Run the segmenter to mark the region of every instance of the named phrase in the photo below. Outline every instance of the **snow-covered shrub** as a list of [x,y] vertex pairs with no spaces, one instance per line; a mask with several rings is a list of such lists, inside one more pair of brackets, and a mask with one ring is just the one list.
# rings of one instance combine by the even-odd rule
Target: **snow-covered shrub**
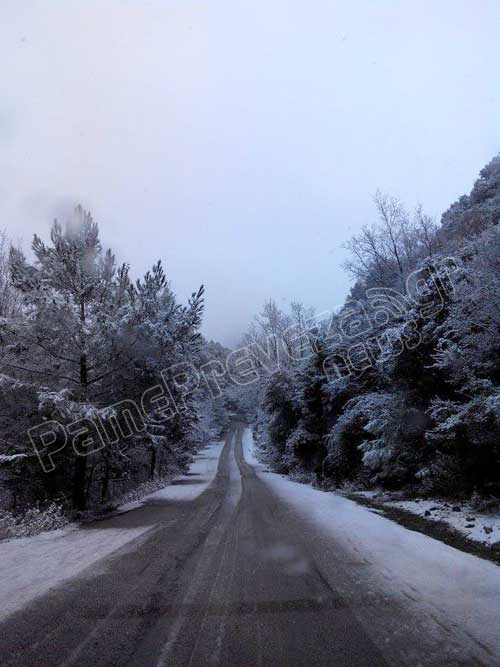
[[438,454],[437,457],[426,466],[420,469],[415,476],[419,484],[418,490],[420,495],[432,497],[446,497],[451,496],[455,497],[462,494],[467,481],[455,456],[443,454]]
[[347,403],[344,411],[338,419],[327,438],[328,453],[328,465],[331,471],[342,480],[355,473],[357,467],[362,464],[367,468],[374,472],[379,470],[390,461],[394,453],[396,420],[399,406],[399,400],[397,396],[386,393],[371,393],[366,395],[352,399]]
[[351,399],[346,405],[343,413],[339,416],[327,437],[328,455],[325,461],[325,474],[333,476],[338,484],[357,478],[372,485],[382,484],[390,488],[397,488],[410,482],[423,455],[419,445],[423,432],[423,422],[421,418],[421,411],[411,404],[406,396],[398,392],[373,392]]
[[328,453],[323,465],[325,475],[333,478],[336,484],[341,484],[355,476],[361,468],[363,456],[360,447],[366,436],[364,428],[369,418],[364,409],[362,404],[358,404],[361,399],[354,398],[347,403],[345,409],[338,418],[326,439]]
[[317,433],[311,433],[304,425],[302,419],[291,433],[286,442],[283,458],[283,462],[286,468],[291,471],[295,471],[295,475],[300,474],[296,471],[301,468],[309,468],[308,464],[315,455],[322,444]]
[[148,480],[128,492],[119,498],[115,499],[103,509],[111,509],[119,505],[138,500],[158,490],[163,488],[169,484],[175,476],[181,472],[181,468],[173,468],[170,474],[153,479]]
[[284,471],[288,470],[285,456],[286,443],[298,420],[299,415],[295,401],[294,382],[288,369],[274,371],[265,383],[263,405],[268,415],[267,426],[268,437],[272,445],[272,456],[273,462]]
[[461,476],[465,485],[464,490],[471,492],[476,489],[484,492],[500,490],[500,392],[496,391],[489,395],[479,395],[464,403],[454,401],[437,399],[431,404],[430,413],[435,425],[426,435],[427,442],[439,451],[455,458]]
[[68,519],[64,514],[62,506],[52,502],[47,508],[43,509],[36,507],[27,510],[24,514],[17,516],[10,512],[4,511],[0,511],[0,539],[28,537],[36,535],[45,532],[64,528],[68,523]]
[[475,511],[483,513],[498,513],[500,510],[500,497],[490,496],[485,496],[480,494],[476,491],[474,491],[470,498],[470,502],[471,506]]
[[16,519],[12,513],[7,511],[2,510],[0,513],[0,540],[9,538],[15,536]]

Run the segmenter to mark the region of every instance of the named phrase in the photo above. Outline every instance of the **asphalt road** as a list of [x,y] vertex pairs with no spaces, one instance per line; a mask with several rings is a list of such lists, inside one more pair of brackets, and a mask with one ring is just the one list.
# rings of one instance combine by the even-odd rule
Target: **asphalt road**
[[[272,491],[243,459],[241,439],[242,427],[238,424],[227,438],[215,480],[194,502],[152,501],[131,512],[97,524],[98,529],[150,525],[151,529],[128,548],[102,561],[81,576],[48,593],[0,625],[0,665],[149,665],[194,666],[220,665],[229,667],[267,665],[376,667],[380,665],[457,664],[445,660],[425,661],[425,645],[412,635],[411,629],[400,637],[402,651],[416,659],[398,658],[397,639],[390,651],[384,650],[380,629],[390,623],[401,623],[402,612],[390,598],[376,599],[359,591],[359,572],[364,562],[347,561],[341,547],[313,533]],[[337,564],[326,571],[318,549],[326,562]]]

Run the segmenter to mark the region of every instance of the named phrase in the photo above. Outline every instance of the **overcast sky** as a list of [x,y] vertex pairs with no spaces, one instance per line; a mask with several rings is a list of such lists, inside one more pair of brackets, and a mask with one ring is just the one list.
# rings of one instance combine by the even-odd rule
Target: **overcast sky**
[[461,194],[469,191],[480,168],[500,149],[500,4],[495,0],[376,1],[230,0],[84,0],[0,0],[0,226],[27,246],[34,231],[46,237],[51,220],[79,202],[91,210],[100,224],[103,242],[140,272],[162,257],[175,290],[182,299],[204,282],[207,289],[206,335],[232,345],[267,296],[282,304],[298,299],[321,310],[332,308],[344,299],[350,283],[342,268],[342,243],[365,222],[373,220],[372,195],[378,187],[404,199],[411,208],[419,201],[436,216]]

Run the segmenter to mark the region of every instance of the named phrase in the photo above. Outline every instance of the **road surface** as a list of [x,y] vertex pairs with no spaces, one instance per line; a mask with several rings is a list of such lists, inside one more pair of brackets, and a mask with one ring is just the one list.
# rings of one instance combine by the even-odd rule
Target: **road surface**
[[[353,560],[333,538],[323,535],[293,512],[244,458],[242,450],[242,425],[237,424],[226,439],[215,480],[195,501],[183,502],[152,500],[136,510],[95,524],[100,529],[151,525],[150,529],[129,547],[87,569],[84,574],[54,589],[9,618],[0,627],[0,664],[35,666],[65,665],[228,666],[298,666],[375,667],[383,665],[472,665],[458,650],[447,652],[453,642],[443,627],[442,636],[432,636],[390,596],[359,588],[365,563],[362,556]],[[185,483],[197,483],[195,475]]]

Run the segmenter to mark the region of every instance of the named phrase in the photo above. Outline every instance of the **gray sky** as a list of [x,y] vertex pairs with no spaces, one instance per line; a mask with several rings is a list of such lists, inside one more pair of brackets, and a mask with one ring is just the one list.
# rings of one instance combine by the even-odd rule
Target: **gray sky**
[[34,231],[46,236],[51,220],[79,202],[91,210],[100,224],[103,241],[141,272],[161,256],[175,290],[183,299],[204,281],[207,289],[206,335],[232,345],[268,295],[284,304],[293,298],[322,310],[336,306],[348,292],[349,280],[342,269],[342,243],[373,215],[372,194],[379,187],[402,198],[412,207],[418,200],[435,216],[470,188],[480,168],[500,149],[499,65],[500,61],[500,6],[496,0],[378,1],[222,0],[121,0],[0,0],[0,227],[27,245]]

